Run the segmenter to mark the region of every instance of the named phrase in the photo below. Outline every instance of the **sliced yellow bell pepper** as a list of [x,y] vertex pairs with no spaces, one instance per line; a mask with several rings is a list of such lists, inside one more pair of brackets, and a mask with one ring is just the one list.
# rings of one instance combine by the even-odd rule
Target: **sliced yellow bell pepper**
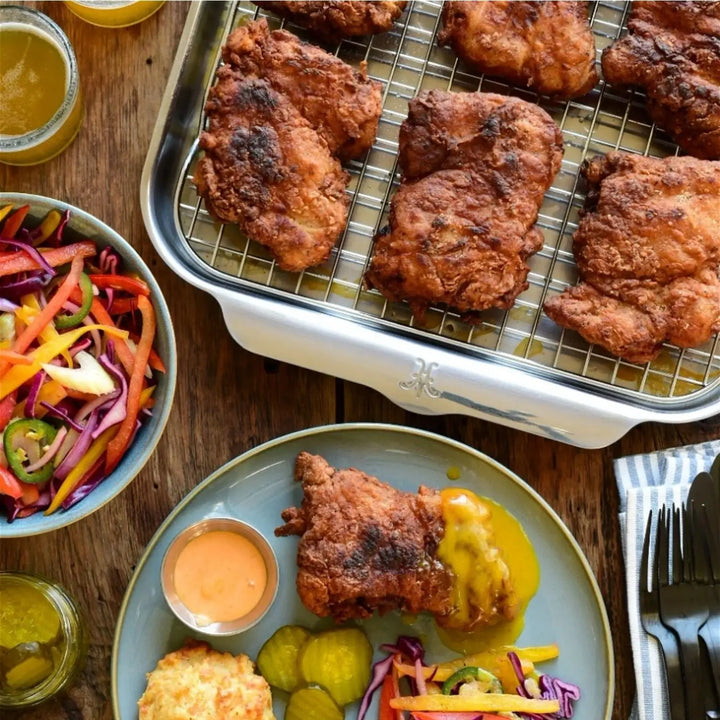
[[0,378],[0,400],[28,380],[41,369],[41,364],[49,362],[56,356],[69,348],[85,333],[93,329],[100,330],[111,336],[125,339],[129,336],[127,332],[117,328],[104,325],[85,325],[79,328],[60,334],[53,340],[42,345],[28,355],[34,362],[30,365],[15,365]]
[[88,450],[75,467],[69,472],[52,501],[44,514],[49,515],[56,511],[70,494],[77,486],[86,474],[93,466],[105,451],[110,441],[118,431],[120,426],[116,425],[107,429],[97,438],[93,441]]
[[61,213],[56,210],[50,210],[39,226],[40,232],[38,237],[32,242],[36,246],[40,244],[49,238],[52,233],[57,229],[62,219]]
[[141,392],[140,397],[139,404],[140,408],[144,408],[151,398],[153,394],[156,387],[153,385],[146,388]]
[[469,712],[523,712],[541,714],[558,712],[560,708],[559,700],[544,700],[532,698],[527,698],[514,694],[482,693],[475,695],[442,695],[434,694],[411,696],[403,696],[390,699],[390,706],[395,709],[408,711]]
[[14,205],[10,204],[0,208],[0,221],[2,221],[9,213],[12,209]]

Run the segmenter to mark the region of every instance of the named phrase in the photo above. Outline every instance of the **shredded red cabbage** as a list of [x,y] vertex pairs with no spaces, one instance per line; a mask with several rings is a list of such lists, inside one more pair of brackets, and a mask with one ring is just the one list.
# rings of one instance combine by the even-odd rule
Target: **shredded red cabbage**
[[63,481],[67,475],[79,461],[89,448],[92,441],[92,433],[97,423],[97,412],[92,412],[79,436],[70,450],[65,457],[57,467],[54,472],[55,477]]
[[358,714],[358,720],[363,720],[369,708],[374,692],[382,685],[385,678],[391,670],[395,654],[399,655],[414,665],[418,661],[422,664],[425,652],[422,643],[418,638],[407,636],[399,636],[395,644],[381,644],[380,649],[388,653],[388,657],[375,663],[372,669],[371,680],[362,698]]
[[573,702],[580,698],[580,690],[577,685],[552,677],[546,674],[540,674],[538,678],[538,685],[539,693],[533,694],[528,690],[527,681],[524,675],[521,662],[517,654],[513,652],[508,652],[508,656],[519,682],[516,692],[523,697],[551,700],[555,699],[559,701],[560,707],[559,711],[551,714],[516,713],[525,720],[562,720],[573,717]]
[[63,509],[67,510],[89,494],[105,479],[104,464],[100,462],[85,483],[81,485],[71,492],[61,505]]
[[61,419],[69,425],[73,429],[80,433],[83,431],[84,427],[78,423],[64,410],[60,404],[56,405],[52,405],[46,401],[41,401],[40,405],[48,410],[49,414],[50,414]]
[[24,279],[13,282],[0,282],[0,290],[5,298],[9,301],[19,302],[22,296],[35,292],[45,287],[51,278],[51,276],[44,274],[32,274]]
[[46,374],[44,370],[40,370],[32,379],[25,402],[25,417],[30,418],[35,418],[35,409],[40,388],[44,380]]
[[92,434],[94,440],[108,428],[123,421],[127,414],[127,398],[128,386],[124,374],[121,369],[111,362],[106,352],[98,358],[99,362],[110,374],[114,376],[120,386],[120,392],[116,399]]

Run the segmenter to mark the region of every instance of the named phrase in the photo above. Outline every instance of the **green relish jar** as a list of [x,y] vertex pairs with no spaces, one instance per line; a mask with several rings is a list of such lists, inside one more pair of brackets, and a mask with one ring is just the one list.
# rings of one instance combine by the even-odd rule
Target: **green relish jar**
[[0,709],[19,709],[37,705],[49,699],[69,686],[81,669],[87,652],[87,637],[78,607],[60,586],[39,576],[18,572],[0,571]]

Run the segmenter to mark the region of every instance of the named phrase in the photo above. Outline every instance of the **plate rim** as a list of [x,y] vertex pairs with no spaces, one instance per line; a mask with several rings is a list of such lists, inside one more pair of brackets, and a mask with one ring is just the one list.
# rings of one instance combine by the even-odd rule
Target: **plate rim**
[[615,693],[615,655],[608,615],[604,600],[593,571],[582,549],[559,515],[537,491],[518,475],[498,461],[479,450],[465,443],[428,430],[398,424],[369,422],[327,424],[303,429],[276,437],[247,450],[221,465],[202,480],[177,503],[158,527],[142,551],[126,589],[116,620],[111,658],[111,694],[113,719],[121,720],[118,697],[118,660],[120,640],[129,602],[141,573],[151,554],[167,528],[187,505],[209,485],[235,467],[255,456],[282,444],[306,437],[352,431],[371,431],[390,432],[417,436],[446,445],[470,454],[487,463],[525,491],[541,506],[562,533],[580,562],[595,599],[602,623],[604,646],[608,659],[608,681],[603,720],[611,720]]

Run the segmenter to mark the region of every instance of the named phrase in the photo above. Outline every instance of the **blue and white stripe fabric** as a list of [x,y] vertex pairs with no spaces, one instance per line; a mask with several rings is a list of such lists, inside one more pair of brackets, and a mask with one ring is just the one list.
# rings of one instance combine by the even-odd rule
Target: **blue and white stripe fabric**
[[678,447],[650,454],[625,457],[613,461],[620,499],[620,522],[625,560],[629,623],[637,692],[631,720],[669,720],[669,710],[660,649],[656,640],[645,633],[640,620],[639,607],[639,571],[644,531],[648,514],[652,509],[654,521],[662,504],[681,503],[686,499],[690,484],[699,472],[709,470],[715,457],[720,453],[720,439],[691,446]]

